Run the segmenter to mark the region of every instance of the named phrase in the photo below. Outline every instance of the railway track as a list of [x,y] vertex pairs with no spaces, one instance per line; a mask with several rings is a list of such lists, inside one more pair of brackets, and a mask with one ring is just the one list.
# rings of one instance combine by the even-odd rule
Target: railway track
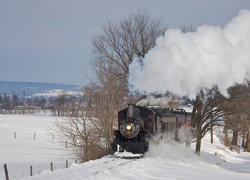
[[98,166],[97,163],[96,163],[92,165],[86,167],[84,170],[83,174],[85,174],[85,177],[83,178],[90,179],[95,179],[95,175],[96,176],[105,172],[105,171],[109,171],[121,166],[125,165],[132,162],[136,161],[138,159],[126,159],[118,158],[114,156],[115,157],[110,157],[99,163],[98,162]]

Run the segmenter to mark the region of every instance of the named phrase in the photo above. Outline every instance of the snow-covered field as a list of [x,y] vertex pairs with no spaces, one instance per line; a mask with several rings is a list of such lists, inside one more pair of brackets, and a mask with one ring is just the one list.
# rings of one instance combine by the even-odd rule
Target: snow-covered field
[[[0,160],[2,169],[0,172],[0,179],[4,179],[3,163],[7,163],[9,171],[10,179],[48,180],[49,179],[59,180],[100,179],[115,179],[160,179],[164,180],[169,179],[186,179],[195,180],[206,179],[245,180],[250,179],[250,153],[242,152],[239,153],[230,151],[222,145],[219,139],[223,137],[219,132],[214,138],[214,144],[209,144],[210,136],[208,135],[202,140],[202,151],[200,157],[194,155],[194,145],[190,150],[174,142],[162,142],[157,145],[150,144],[150,151],[146,153],[144,158],[138,159],[120,159],[110,155],[94,161],[90,161],[82,164],[75,164],[69,150],[59,143],[58,139],[52,139],[52,133],[49,127],[53,126],[53,117],[46,115],[0,115],[0,133],[1,137]],[[30,165],[34,166],[34,175],[29,178],[29,169]],[[56,169],[52,172],[49,170],[51,161],[55,163]],[[65,160],[71,161],[70,168],[65,169]],[[36,131],[36,139],[33,138]],[[16,138],[13,137],[16,131]]]
[[66,164],[67,159],[69,163],[75,161],[70,154],[70,150],[65,147],[60,141],[58,134],[53,131],[54,123],[54,117],[47,114],[27,115],[2,115],[1,113],[0,118],[0,169],[0,179],[5,179],[4,170],[4,164],[6,163],[8,168],[9,174],[10,179],[18,179],[30,176],[30,165],[33,169],[33,174],[38,174],[43,171],[50,169],[50,164],[52,161],[54,165],[54,169],[63,168]]

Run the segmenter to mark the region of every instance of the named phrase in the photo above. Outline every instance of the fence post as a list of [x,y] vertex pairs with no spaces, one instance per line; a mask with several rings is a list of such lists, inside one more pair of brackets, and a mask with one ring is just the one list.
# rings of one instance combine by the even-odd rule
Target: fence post
[[16,132],[14,132],[14,139],[16,139]]
[[34,133],[34,140],[36,137],[36,133]]
[[75,159],[75,163],[77,164],[77,159]]
[[7,164],[4,164],[4,169],[6,180],[9,180],[8,169],[7,168]]
[[30,176],[34,175],[33,174],[32,166],[30,166]]
[[68,168],[68,160],[66,160],[66,168]]
[[51,171],[53,171],[53,161],[52,163],[51,161],[50,166]]

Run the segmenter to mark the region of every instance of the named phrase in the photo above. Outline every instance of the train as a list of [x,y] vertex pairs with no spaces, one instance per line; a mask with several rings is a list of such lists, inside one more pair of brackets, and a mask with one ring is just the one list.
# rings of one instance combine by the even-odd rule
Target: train
[[190,126],[191,122],[191,113],[186,112],[182,109],[178,109],[176,110],[164,108],[135,106],[137,105],[130,103],[127,108],[123,109],[118,112],[118,129],[114,131],[114,140],[112,144],[111,144],[113,152],[130,152],[134,154],[143,154],[149,150],[149,141],[156,138],[163,139],[170,139],[179,140],[179,129],[184,126]]

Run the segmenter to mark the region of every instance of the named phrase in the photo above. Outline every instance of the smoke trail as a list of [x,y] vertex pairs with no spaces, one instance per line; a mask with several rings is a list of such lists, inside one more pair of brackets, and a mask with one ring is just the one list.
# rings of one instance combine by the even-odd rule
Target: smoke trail
[[170,91],[178,95],[184,96],[195,97],[198,89],[202,87],[210,88],[214,85],[217,85],[222,93],[226,94],[226,89],[235,83],[242,83],[245,78],[249,78],[250,72],[250,10],[241,10],[238,15],[234,18],[223,28],[215,26],[204,25],[197,27],[197,31],[195,32],[182,33],[180,29],[170,29],[166,31],[165,36],[159,37],[156,41],[156,45],[147,55],[144,59],[142,68],[139,62],[135,60],[130,66],[130,77],[129,82],[135,90],[148,93],[157,91],[160,92]]
[[145,98],[139,101],[136,105],[141,106],[157,106],[163,108],[173,108],[177,106],[178,106],[183,103],[183,99],[178,98],[171,95],[167,96],[166,95],[161,97],[155,97],[150,95]]

